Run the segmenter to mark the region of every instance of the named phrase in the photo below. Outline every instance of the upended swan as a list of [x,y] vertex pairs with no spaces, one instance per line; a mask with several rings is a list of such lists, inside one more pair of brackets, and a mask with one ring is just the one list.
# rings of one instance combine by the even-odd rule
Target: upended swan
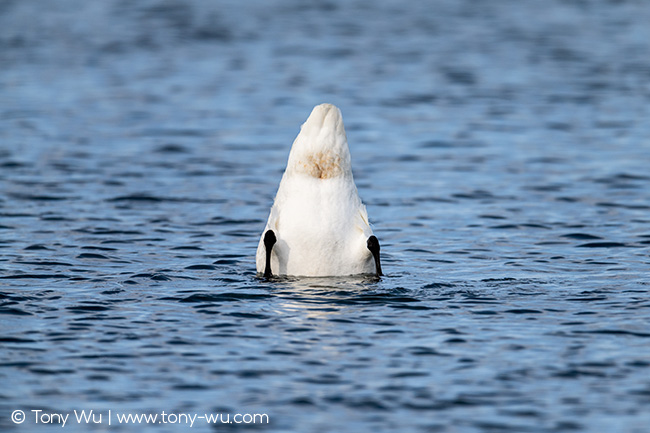
[[286,169],[281,180],[267,223],[259,242],[256,255],[256,269],[267,278],[273,275],[310,276],[339,276],[361,274],[371,274],[382,275],[380,260],[380,245],[369,224],[366,208],[361,201],[352,175],[350,154],[341,112],[337,107],[331,104],[322,104],[315,107],[303,125],[291,148]]

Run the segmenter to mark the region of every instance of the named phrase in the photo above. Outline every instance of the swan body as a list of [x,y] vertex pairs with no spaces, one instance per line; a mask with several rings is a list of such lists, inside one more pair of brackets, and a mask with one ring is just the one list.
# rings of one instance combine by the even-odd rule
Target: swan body
[[286,169],[281,180],[265,229],[260,239],[256,256],[257,271],[265,275],[324,276],[335,276],[374,273],[381,275],[379,259],[379,244],[369,224],[367,212],[360,198],[352,175],[350,154],[341,112],[337,107],[331,104],[322,104],[315,107],[302,127],[291,148]]

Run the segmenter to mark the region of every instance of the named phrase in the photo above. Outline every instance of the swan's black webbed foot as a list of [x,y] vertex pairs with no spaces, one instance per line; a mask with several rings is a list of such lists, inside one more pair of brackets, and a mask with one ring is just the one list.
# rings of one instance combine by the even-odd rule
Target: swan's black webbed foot
[[272,276],[271,263],[271,255],[272,249],[277,240],[275,235],[272,230],[268,230],[265,234],[264,238],[264,242],[266,254],[265,266],[264,275],[265,278],[269,278]]
[[368,238],[367,243],[367,247],[373,255],[376,269],[376,273],[378,277],[383,275],[381,267],[380,258],[380,245],[377,237],[373,235]]

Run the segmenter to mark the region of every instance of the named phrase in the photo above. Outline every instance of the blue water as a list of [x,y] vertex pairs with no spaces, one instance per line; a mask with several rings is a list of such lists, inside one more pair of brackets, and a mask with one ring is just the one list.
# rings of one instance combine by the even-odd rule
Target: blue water
[[[198,421],[190,431],[347,432],[646,432],[650,423],[650,122],[650,9],[644,1],[435,1],[216,2],[163,0],[86,2],[0,1],[0,383],[0,428],[4,431],[39,432],[52,429],[37,422],[31,410],[62,414],[84,409],[102,413],[266,413],[269,424],[212,426]],[[378,281],[361,277],[263,281],[255,276],[254,253],[293,140],[313,106],[325,101],[340,106],[346,123],[355,179],[380,242],[385,277]],[[64,431],[188,431],[187,424],[109,425],[68,422]],[[9,419],[14,410],[24,410],[27,419],[20,426]]]

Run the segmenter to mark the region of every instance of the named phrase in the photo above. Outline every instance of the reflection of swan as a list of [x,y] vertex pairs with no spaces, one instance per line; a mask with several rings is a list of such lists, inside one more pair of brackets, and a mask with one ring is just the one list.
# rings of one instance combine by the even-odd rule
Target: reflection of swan
[[291,316],[291,322],[296,326],[317,326],[321,328],[328,326],[326,321],[312,322],[312,318],[324,318],[335,319],[339,317],[349,319],[359,311],[359,306],[375,302],[381,303],[381,299],[387,292],[382,287],[379,279],[372,275],[355,275],[351,276],[313,277],[302,277],[282,276],[273,278],[273,295],[277,300],[277,310],[285,314],[298,313]]
[[259,242],[256,258],[257,271],[268,277],[272,272],[278,275],[329,276],[374,273],[381,275],[379,244],[369,224],[366,209],[359,198],[352,174],[349,149],[340,110],[332,104],[322,104],[315,107],[294,142],[289,157],[266,227]]

